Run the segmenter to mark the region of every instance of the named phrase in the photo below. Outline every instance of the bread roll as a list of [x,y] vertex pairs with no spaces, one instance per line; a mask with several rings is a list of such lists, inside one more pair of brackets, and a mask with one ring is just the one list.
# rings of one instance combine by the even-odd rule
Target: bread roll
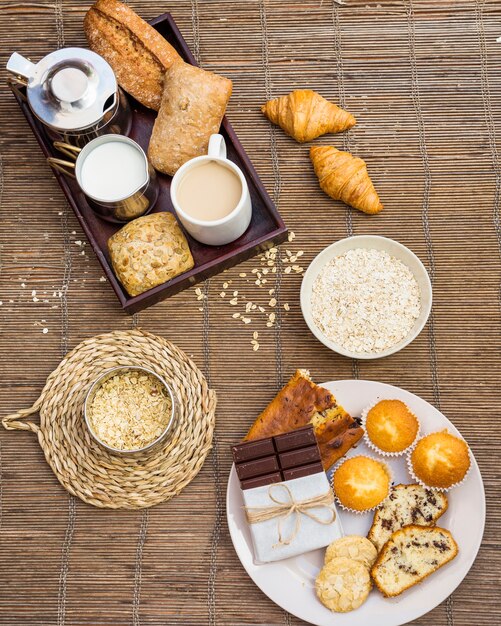
[[187,271],[193,267],[194,261],[190,251],[188,243],[173,214],[166,212],[162,212],[141,217],[130,222],[113,235],[108,241],[108,246],[113,268],[117,277],[128,293],[132,296],[136,296],[156,286],[164,283],[178,275]]
[[153,130],[149,146],[148,155],[153,166],[159,171],[172,175],[188,160],[207,153],[208,144],[211,134],[218,132],[232,91],[232,81],[223,77],[177,60],[165,74],[162,102]]
[[117,0],[98,0],[87,12],[84,22],[84,29],[90,48],[105,59],[114,71],[120,86],[142,104],[155,110],[159,110],[162,93],[164,73],[180,56],[172,46],[152,27],[143,20],[128,6]]

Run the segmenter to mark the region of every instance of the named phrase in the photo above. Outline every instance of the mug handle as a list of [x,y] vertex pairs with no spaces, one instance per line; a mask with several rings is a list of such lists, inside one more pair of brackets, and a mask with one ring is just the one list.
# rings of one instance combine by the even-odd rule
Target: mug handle
[[226,144],[224,138],[221,134],[212,134],[209,139],[208,152],[208,156],[217,158],[226,159],[227,157],[227,153]]

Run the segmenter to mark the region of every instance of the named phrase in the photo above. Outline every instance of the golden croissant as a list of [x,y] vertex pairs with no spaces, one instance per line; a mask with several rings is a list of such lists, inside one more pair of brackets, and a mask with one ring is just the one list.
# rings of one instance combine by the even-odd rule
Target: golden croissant
[[301,143],[312,140],[326,133],[337,133],[348,129],[356,124],[356,120],[351,114],[327,100],[317,93],[311,90],[296,90],[286,95],[267,102],[261,107],[261,111],[271,122],[280,126],[286,133]]
[[310,157],[321,188],[325,193],[334,199],[339,200],[367,214],[377,214],[384,208],[382,204],[367,171],[366,163],[361,159],[354,156],[348,152],[341,151],[331,146],[323,146],[310,148]]

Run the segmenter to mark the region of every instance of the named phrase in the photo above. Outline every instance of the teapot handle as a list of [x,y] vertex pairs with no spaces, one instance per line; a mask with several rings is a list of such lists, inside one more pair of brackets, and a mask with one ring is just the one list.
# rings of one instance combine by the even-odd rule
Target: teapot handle
[[34,75],[36,67],[34,63],[33,63],[28,59],[16,52],[14,52],[8,60],[6,68],[9,72],[15,76],[19,76],[24,79],[28,80]]

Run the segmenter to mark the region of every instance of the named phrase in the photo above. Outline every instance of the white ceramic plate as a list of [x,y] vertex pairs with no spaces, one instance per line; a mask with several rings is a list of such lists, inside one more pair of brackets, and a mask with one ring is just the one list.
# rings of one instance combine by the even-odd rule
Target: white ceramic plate
[[[396,353],[408,345],[419,335],[427,321],[431,310],[432,302],[432,287],[427,271],[418,257],[408,248],[396,241],[385,237],[370,235],[359,235],[340,240],[327,247],[314,258],[307,269],[302,280],[300,299],[302,313],[306,323],[311,331],[319,341],[332,350],[349,358],[368,359],[377,359]],[[322,268],[334,258],[356,248],[362,248],[382,250],[398,259],[408,267],[414,275],[419,287],[421,298],[421,311],[408,335],[397,344],[382,352],[372,354],[356,353],[348,350],[326,337],[316,325],[311,314],[311,295],[314,282]]]
[[[227,519],[233,544],[242,564],[255,583],[272,601],[299,618],[318,626],[399,626],[417,618],[430,611],[448,597],[466,576],[475,559],[482,540],[485,520],[485,498],[483,484],[477,463],[473,458],[472,467],[464,483],[449,493],[449,509],[439,520],[438,525],[450,530],[460,548],[457,557],[424,581],[395,598],[387,599],[374,589],[365,604],[353,612],[342,614],[332,613],[317,600],[314,589],[314,582],[323,562],[324,549],[275,563],[256,566],[253,562],[251,538],[242,508],[243,502],[234,466],[230,474],[227,492]],[[445,428],[458,435],[457,430],[447,418],[429,403],[408,391],[382,383],[360,380],[331,381],[323,384],[352,415],[359,415],[365,406],[379,398],[395,398],[403,400],[420,419],[424,434]],[[366,535],[371,524],[372,514],[357,515],[345,512],[337,507],[345,533]],[[404,459],[392,459],[390,463],[397,483],[411,483]],[[362,442],[355,450],[351,450],[347,456],[370,452]]]

